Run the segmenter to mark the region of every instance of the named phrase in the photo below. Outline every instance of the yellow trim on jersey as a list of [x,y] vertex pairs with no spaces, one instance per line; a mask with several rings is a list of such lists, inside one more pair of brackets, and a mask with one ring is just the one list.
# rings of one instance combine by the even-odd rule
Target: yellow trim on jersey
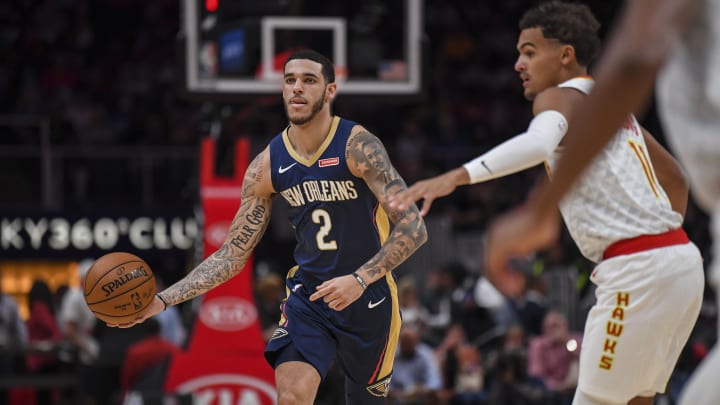
[[389,236],[390,230],[390,224],[389,219],[386,213],[382,207],[378,203],[375,213],[375,221],[378,232],[381,245],[385,243]]
[[384,354],[384,358],[378,376],[378,380],[382,379],[388,376],[392,371],[400,334],[401,324],[401,320],[397,286],[391,272],[388,272],[385,277],[389,287],[392,305],[392,310],[391,321],[388,336],[388,342]]
[[[293,277],[298,270],[299,269],[299,265],[294,265],[288,272],[286,276],[286,279]],[[277,325],[284,326],[287,320],[286,321],[285,315],[283,310]],[[289,297],[291,293],[291,291],[287,284],[285,286],[285,297],[283,301],[286,301]]]
[[306,159],[298,154],[293,147],[289,139],[288,132],[289,127],[284,130],[282,134],[283,142],[288,153],[298,162],[308,167],[312,167],[315,163],[328,147],[335,135],[340,119],[338,116],[334,116],[328,134],[323,142],[318,149],[310,159]]

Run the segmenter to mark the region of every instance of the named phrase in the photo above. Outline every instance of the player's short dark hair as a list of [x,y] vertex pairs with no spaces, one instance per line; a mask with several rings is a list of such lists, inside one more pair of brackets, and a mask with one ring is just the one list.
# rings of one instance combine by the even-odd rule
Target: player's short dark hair
[[335,76],[333,63],[330,59],[316,51],[309,49],[304,49],[293,52],[287,59],[283,67],[283,70],[289,61],[297,59],[304,59],[311,60],[322,65],[322,73],[327,83],[331,83],[335,82]]
[[600,24],[597,20],[588,6],[583,4],[554,1],[549,1],[525,12],[519,23],[520,30],[531,28],[540,28],[545,38],[557,40],[564,44],[574,46],[577,62],[584,66],[589,65],[597,56],[602,45],[598,35]]

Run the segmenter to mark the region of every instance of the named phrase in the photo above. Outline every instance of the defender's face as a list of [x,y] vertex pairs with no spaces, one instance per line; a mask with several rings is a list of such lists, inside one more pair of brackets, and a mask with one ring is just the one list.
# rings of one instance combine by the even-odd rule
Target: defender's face
[[526,99],[533,100],[537,94],[550,87],[556,86],[561,82],[560,77],[562,65],[562,44],[554,39],[548,39],[544,37],[541,28],[529,28],[521,31],[518,41],[517,48],[519,55],[514,68],[520,75]]
[[301,59],[296,59],[288,62],[285,67],[283,83],[283,99],[287,115],[290,122],[296,125],[301,125],[311,121],[332,97],[328,90],[328,86],[322,74],[322,65],[311,60]]

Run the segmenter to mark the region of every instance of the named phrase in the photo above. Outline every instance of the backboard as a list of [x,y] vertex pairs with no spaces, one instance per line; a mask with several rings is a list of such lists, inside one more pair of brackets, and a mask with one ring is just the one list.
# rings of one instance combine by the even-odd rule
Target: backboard
[[183,58],[185,90],[190,93],[208,93],[220,95],[255,94],[277,94],[280,90],[283,64],[288,55],[296,49],[305,48],[315,49],[331,58],[335,64],[339,93],[365,95],[413,95],[421,92],[422,82],[421,44],[422,22],[422,0],[371,0],[351,2],[332,0],[274,0],[252,1],[220,0],[183,0],[181,42]]

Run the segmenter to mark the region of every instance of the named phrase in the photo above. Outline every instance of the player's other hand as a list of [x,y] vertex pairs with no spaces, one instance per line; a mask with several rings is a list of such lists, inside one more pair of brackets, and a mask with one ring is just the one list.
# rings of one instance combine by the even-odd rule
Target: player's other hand
[[164,303],[156,295],[153,300],[147,308],[135,321],[121,324],[115,324],[107,323],[107,326],[112,327],[125,328],[129,328],[141,323],[163,311],[165,307]]
[[342,311],[359,298],[364,291],[363,287],[360,285],[353,275],[344,275],[324,282],[318,286],[315,293],[310,296],[310,301],[315,301],[322,298],[328,305],[332,309],[338,311]]
[[542,214],[534,211],[531,205],[525,205],[521,207],[503,215],[491,223],[487,233],[484,249],[485,267],[485,274],[498,290],[507,296],[516,297],[523,293],[525,286],[525,276],[510,266],[510,260],[514,258],[525,257],[534,252],[551,246],[557,239],[560,231],[560,222],[557,209],[550,213]]
[[[407,189],[401,191],[396,194],[389,197],[389,207],[401,210],[405,210],[420,199],[424,200],[419,213],[424,217],[429,211],[433,202],[436,198],[446,196],[453,192],[457,186],[457,182],[456,177],[460,174],[464,174],[457,169],[447,173],[424,180],[419,181]],[[466,173],[464,169],[460,168],[462,171]]]

